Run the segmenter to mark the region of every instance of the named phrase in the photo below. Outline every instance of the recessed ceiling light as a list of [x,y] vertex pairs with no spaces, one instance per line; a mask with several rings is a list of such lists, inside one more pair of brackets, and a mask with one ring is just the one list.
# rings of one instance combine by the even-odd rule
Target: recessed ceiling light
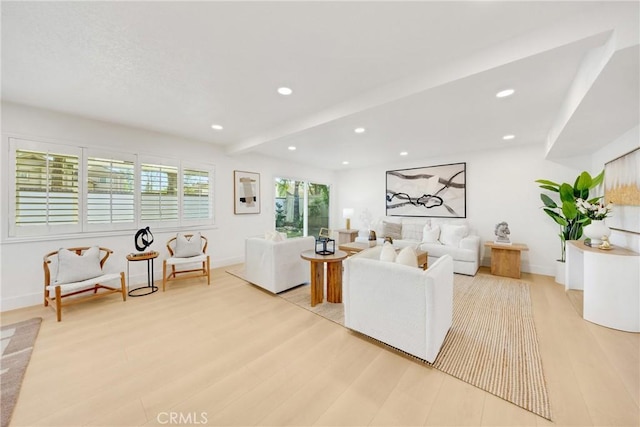
[[399,153],[401,156],[407,156],[408,154],[408,152],[404,151],[403,151]]
[[211,127],[212,129],[217,130],[222,130],[223,128],[224,127],[218,124],[212,124]]
[[285,96],[291,95],[293,92],[293,90],[291,88],[287,87],[279,87],[277,90],[278,93]]
[[343,161],[342,164],[344,165],[348,165],[349,163],[349,161]]
[[354,129],[354,132],[360,134],[365,132],[365,128],[361,127],[359,127]]
[[513,93],[516,91],[513,89],[506,89],[501,91],[496,94],[496,97],[501,98],[507,97],[513,95]]
[[296,149],[296,147],[294,146],[290,146],[289,145],[288,150],[293,151],[297,150]]
[[509,134],[510,135],[505,135],[501,138],[504,140],[511,140],[515,138],[515,135]]

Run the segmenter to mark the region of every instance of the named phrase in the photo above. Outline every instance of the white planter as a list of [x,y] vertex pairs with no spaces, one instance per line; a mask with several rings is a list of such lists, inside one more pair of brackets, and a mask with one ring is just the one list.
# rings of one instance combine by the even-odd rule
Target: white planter
[[556,283],[563,285],[565,284],[565,262],[558,260],[557,259],[556,264],[556,272],[555,279]]
[[606,225],[603,220],[592,220],[590,224],[584,227],[583,234],[587,237],[591,239],[592,246],[601,245],[603,236],[610,237],[611,231]]

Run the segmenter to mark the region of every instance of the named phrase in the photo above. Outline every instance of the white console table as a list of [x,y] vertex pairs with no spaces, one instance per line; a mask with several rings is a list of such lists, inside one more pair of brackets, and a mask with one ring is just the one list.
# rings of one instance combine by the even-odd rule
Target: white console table
[[627,249],[614,247],[610,250],[603,250],[587,246],[581,241],[568,241],[566,247],[567,252],[566,261],[566,275],[565,286],[566,290],[575,289],[584,290],[583,313],[584,319],[597,324],[619,330],[631,332],[640,332],[640,254]]

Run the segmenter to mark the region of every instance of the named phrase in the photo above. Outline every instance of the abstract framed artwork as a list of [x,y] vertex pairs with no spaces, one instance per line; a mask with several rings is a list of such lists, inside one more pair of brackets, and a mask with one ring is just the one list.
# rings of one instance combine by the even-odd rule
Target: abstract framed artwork
[[616,230],[640,234],[640,148],[637,148],[621,156],[606,163],[604,180],[605,202],[613,204],[612,215],[606,218],[606,222],[609,227]]
[[240,171],[235,170],[234,173],[234,214],[256,214],[260,213],[260,174],[252,172]]
[[466,163],[455,163],[442,165],[387,171],[386,175],[386,215],[391,216],[445,217],[450,218],[466,218]]

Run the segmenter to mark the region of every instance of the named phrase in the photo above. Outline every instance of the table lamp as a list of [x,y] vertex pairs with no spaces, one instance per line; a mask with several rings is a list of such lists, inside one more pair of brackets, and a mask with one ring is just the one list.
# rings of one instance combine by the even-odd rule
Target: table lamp
[[349,230],[350,230],[350,220],[354,213],[354,209],[352,208],[344,208],[343,211],[343,218],[347,219],[346,220],[346,229]]

